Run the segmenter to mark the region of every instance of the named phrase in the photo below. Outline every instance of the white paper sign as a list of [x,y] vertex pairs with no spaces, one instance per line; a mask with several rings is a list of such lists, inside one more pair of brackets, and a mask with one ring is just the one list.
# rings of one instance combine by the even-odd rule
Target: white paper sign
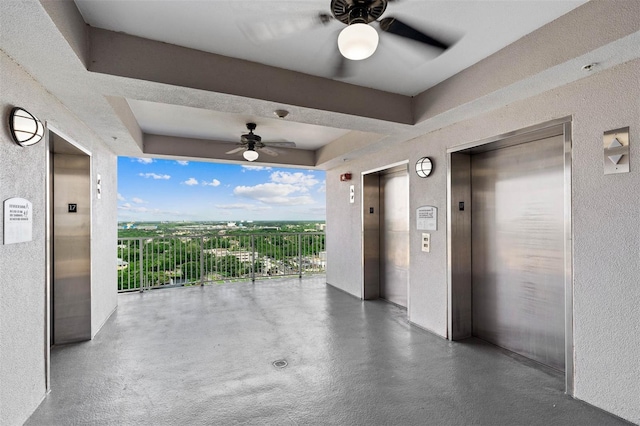
[[11,244],[32,241],[32,203],[26,199],[20,198],[11,198],[4,201],[4,244]]
[[416,217],[417,219],[417,230],[437,230],[437,207],[431,206],[422,206],[417,209]]

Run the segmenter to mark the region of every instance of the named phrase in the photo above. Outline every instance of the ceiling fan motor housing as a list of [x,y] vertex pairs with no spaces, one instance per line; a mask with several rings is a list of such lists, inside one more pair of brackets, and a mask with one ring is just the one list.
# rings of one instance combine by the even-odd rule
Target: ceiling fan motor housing
[[251,150],[255,146],[260,147],[258,148],[265,146],[261,142],[261,137],[253,133],[253,131],[257,127],[255,123],[247,123],[246,126],[250,133],[241,135],[241,142],[248,143]]
[[359,23],[368,24],[378,19],[383,14],[386,9],[387,4],[387,0],[331,0],[331,12],[336,19],[347,25]]

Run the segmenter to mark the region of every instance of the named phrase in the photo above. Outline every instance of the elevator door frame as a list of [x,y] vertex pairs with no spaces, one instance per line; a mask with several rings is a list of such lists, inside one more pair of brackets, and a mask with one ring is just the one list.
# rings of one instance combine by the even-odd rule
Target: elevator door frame
[[53,264],[54,259],[53,248],[53,168],[52,159],[55,149],[53,141],[53,134],[67,144],[69,150],[74,151],[81,155],[85,155],[89,157],[89,175],[90,187],[88,196],[89,204],[89,217],[90,223],[89,227],[91,233],[93,228],[93,186],[92,182],[93,170],[93,160],[92,153],[50,123],[45,123],[46,178],[45,183],[45,202],[46,208],[45,223],[46,253],[45,276],[45,326],[44,331],[45,353],[45,382],[46,392],[50,392],[51,388],[51,367],[50,362],[51,356],[50,352],[53,327],[52,320],[53,311],[51,306],[53,302],[52,294],[53,278],[54,269]]
[[[447,149],[447,235],[448,247],[447,251],[448,263],[448,319],[447,336],[449,340],[460,340],[472,336],[472,304],[471,243],[471,192],[470,157],[474,154],[504,148],[555,136],[562,135],[564,142],[564,263],[565,355],[565,388],[567,394],[573,395],[574,387],[573,303],[571,195],[572,142],[571,133],[571,116],[490,138]],[[464,210],[459,210],[461,201],[465,205]]]
[[[362,229],[362,272],[361,298],[365,300],[374,300],[380,298],[380,232],[381,228],[380,219],[380,176],[386,174],[402,171],[406,171],[409,178],[408,160],[365,171],[361,173],[361,185],[362,191],[361,195]],[[408,313],[411,302],[410,293],[410,282],[407,278],[407,304],[406,308]],[[409,198],[408,202],[410,205],[410,192],[408,192]],[[373,208],[373,213],[370,213],[370,208]],[[408,245],[407,250],[411,250]]]

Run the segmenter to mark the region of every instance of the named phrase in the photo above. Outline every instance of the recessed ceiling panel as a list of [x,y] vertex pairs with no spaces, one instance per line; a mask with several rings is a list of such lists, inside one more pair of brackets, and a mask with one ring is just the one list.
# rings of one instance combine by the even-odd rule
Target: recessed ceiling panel
[[[330,0],[298,0],[294,1],[270,0],[188,1],[153,0],[139,1],[76,0],[79,9],[88,25],[160,41],[318,76],[338,79],[353,84],[413,96],[457,73],[582,4],[588,0],[512,0],[508,1],[404,0],[390,3],[381,18],[395,17],[422,31],[456,43],[441,55],[434,49],[389,33],[381,33],[379,49],[368,59],[348,62],[347,76],[335,78],[335,70],[340,58],[337,47],[337,37],[345,25],[334,19],[323,25],[318,18],[319,13],[330,14]],[[380,32],[379,24],[373,22],[374,27]]]
[[174,105],[127,99],[128,103],[143,133],[181,137],[231,142],[239,142],[242,134],[248,133],[245,123],[252,122],[258,124],[255,133],[261,136],[264,142],[295,142],[298,149],[314,150],[348,133],[349,130],[332,128],[296,122],[285,119],[274,118],[270,119],[248,115],[224,113],[210,110]]

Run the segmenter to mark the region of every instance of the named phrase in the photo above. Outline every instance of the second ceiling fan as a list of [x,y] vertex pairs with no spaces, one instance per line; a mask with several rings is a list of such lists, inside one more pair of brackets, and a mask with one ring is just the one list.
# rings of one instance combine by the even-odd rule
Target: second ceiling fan
[[241,135],[241,140],[238,147],[225,153],[228,154],[234,154],[242,152],[243,157],[248,161],[254,161],[258,159],[259,155],[257,150],[271,156],[278,156],[279,152],[271,147],[283,147],[292,148],[296,147],[295,142],[262,142],[262,137],[252,132],[258,127],[255,123],[250,122],[250,123],[245,124],[250,133]]

